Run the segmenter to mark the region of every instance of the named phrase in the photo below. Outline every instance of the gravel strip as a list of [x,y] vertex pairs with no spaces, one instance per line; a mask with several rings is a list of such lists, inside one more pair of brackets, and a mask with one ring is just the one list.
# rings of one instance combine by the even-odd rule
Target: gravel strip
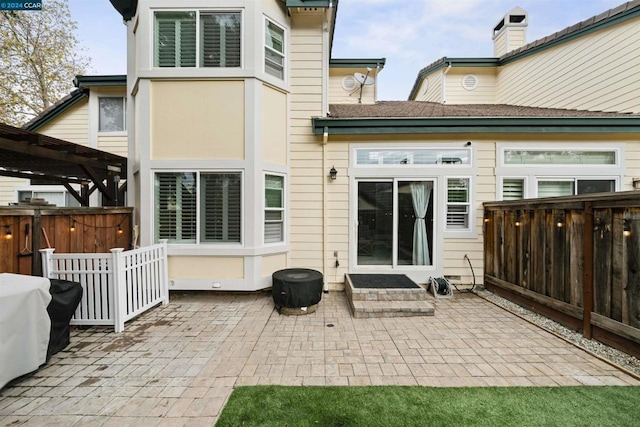
[[528,310],[491,292],[481,288],[476,288],[473,292],[479,296],[517,315],[542,328],[558,335],[577,346],[590,352],[597,356],[634,374],[640,378],[640,359],[632,356],[592,339],[587,339],[580,333],[569,329],[552,320]]

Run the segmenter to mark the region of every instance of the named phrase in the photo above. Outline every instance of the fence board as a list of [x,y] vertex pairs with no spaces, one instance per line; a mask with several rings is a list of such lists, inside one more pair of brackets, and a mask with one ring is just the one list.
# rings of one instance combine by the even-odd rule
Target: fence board
[[570,289],[568,302],[575,306],[582,307],[582,285],[585,265],[584,260],[585,234],[585,219],[584,214],[573,211],[571,218],[571,229],[569,235],[569,251],[570,255],[569,266],[569,278],[568,278]]
[[610,209],[603,209],[595,213],[594,261],[594,312],[604,316],[609,317],[611,312],[611,291],[612,257],[612,221]]
[[630,219],[628,223],[629,230],[631,234],[626,239],[628,276],[625,289],[626,293],[625,304],[627,315],[627,319],[626,323],[630,326],[636,328],[640,328],[640,212],[636,211],[629,215]]

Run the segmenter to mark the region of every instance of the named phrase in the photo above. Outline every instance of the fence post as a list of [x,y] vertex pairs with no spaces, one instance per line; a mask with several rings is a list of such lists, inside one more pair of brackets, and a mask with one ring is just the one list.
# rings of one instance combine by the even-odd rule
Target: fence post
[[592,203],[585,200],[584,211],[584,234],[585,238],[584,243],[584,257],[583,264],[584,268],[583,275],[583,334],[585,338],[592,339],[591,314],[593,307],[593,291],[594,247],[594,223]]
[[162,305],[169,305],[169,292],[168,263],[167,244],[168,240],[162,238],[161,243],[161,248],[162,254],[161,261],[161,287]]
[[41,253],[42,259],[42,277],[46,278],[50,278],[51,272],[53,269],[53,261],[52,256],[55,249],[53,248],[46,249],[42,249],[38,251]]
[[126,311],[126,279],[123,262],[123,248],[115,248],[110,250],[112,254],[111,270],[109,273],[113,282],[113,296],[114,304],[113,309],[114,313],[114,328],[116,333],[124,332],[124,327]]

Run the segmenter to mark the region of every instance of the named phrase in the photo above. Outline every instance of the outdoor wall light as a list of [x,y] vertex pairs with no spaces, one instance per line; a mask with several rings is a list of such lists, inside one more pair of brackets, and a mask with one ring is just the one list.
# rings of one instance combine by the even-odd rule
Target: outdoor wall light
[[624,220],[623,231],[623,236],[627,237],[631,236],[632,232],[631,234],[630,220],[626,219]]
[[337,171],[333,165],[329,172],[330,179],[332,180],[336,180],[337,178]]
[[7,239],[11,239],[12,237],[12,232],[10,226],[6,226],[5,238]]

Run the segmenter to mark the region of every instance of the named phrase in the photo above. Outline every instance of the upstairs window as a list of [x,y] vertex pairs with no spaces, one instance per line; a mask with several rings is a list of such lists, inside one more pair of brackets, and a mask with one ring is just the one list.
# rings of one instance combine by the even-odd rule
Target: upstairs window
[[101,97],[99,100],[99,132],[111,132],[126,131],[126,98],[122,97]]
[[175,68],[190,67],[237,68],[241,66],[241,25],[242,17],[240,12],[201,12],[190,11],[186,12],[155,12],[154,41],[154,67],[171,67]]
[[285,53],[285,33],[283,29],[267,19],[265,27],[265,72],[274,76],[280,79],[284,79]]

